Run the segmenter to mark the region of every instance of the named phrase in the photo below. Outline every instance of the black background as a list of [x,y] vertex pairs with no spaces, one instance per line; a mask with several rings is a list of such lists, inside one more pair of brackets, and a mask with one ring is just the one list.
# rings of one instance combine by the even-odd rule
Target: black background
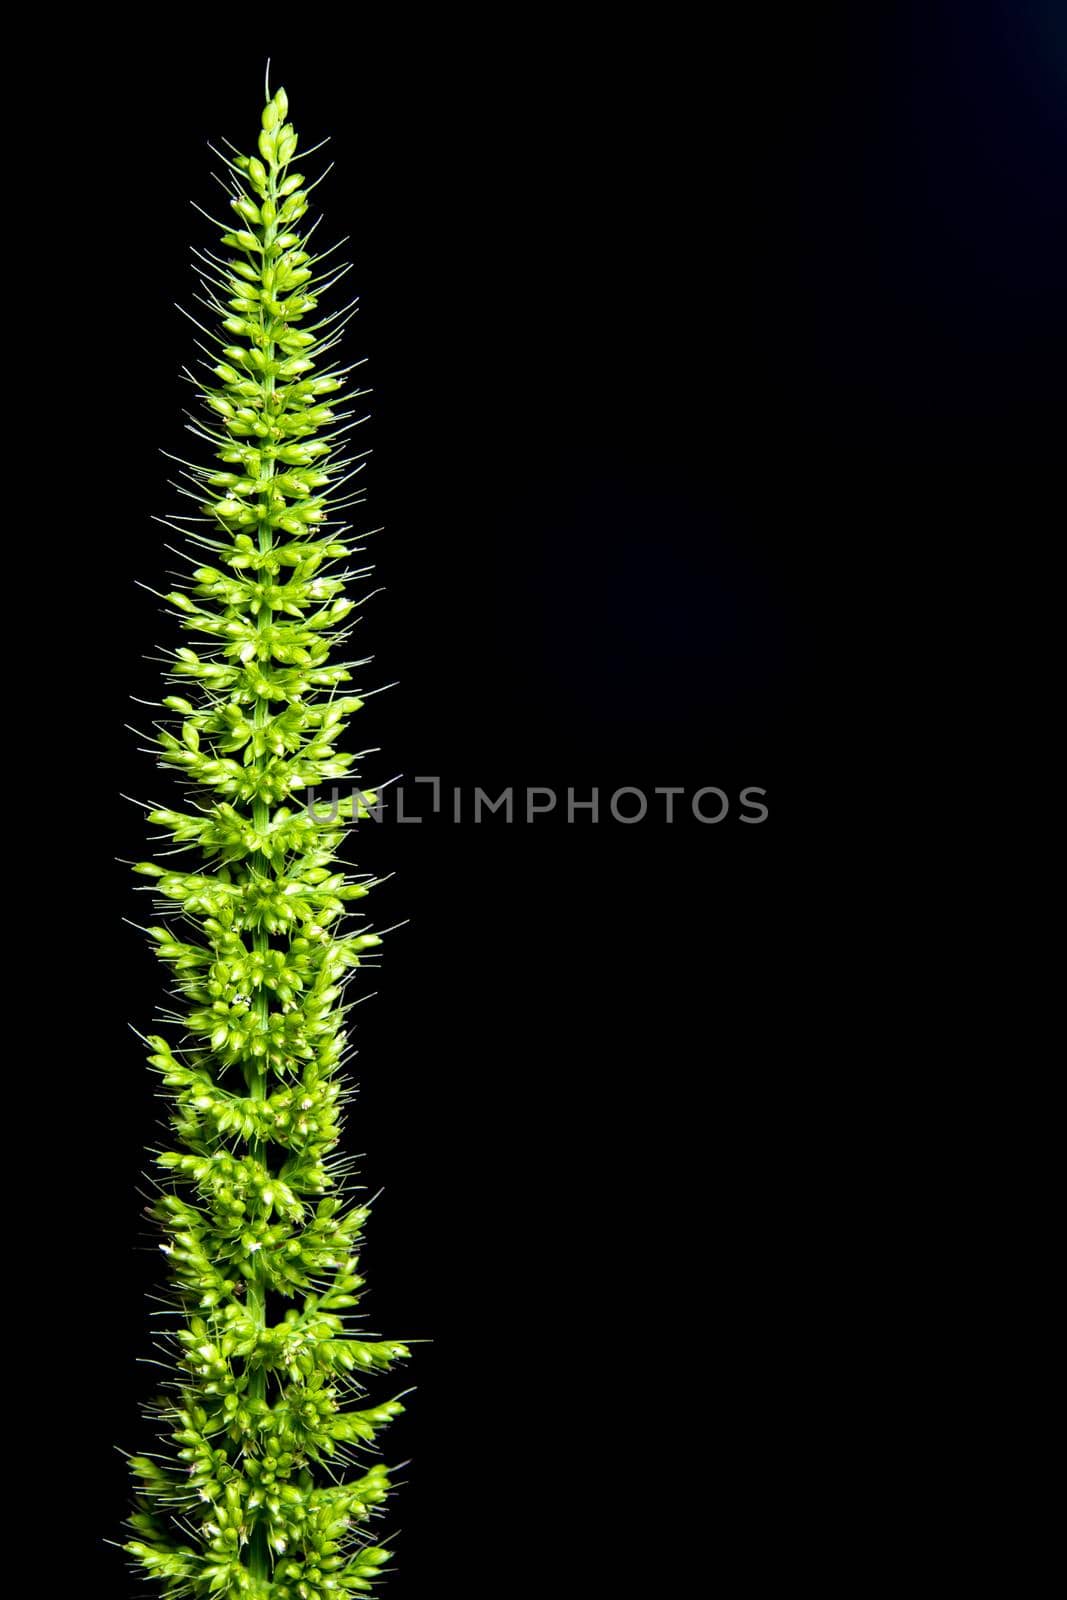
[[[331,237],[345,232],[361,309],[347,340],[372,388],[366,511],[380,593],[366,609],[367,687],[394,682],[357,719],[366,780],[438,774],[446,788],[557,787],[721,786],[734,802],[721,824],[664,823],[659,799],[644,822],[385,825],[361,837],[363,866],[396,874],[373,905],[378,926],[400,923],[358,1018],[360,1092],[349,1135],[376,1203],[365,1254],[370,1328],[423,1342],[396,1386],[418,1385],[386,1453],[410,1461],[387,1524],[401,1530],[389,1594],[423,1597],[445,1576],[487,1597],[536,1577],[542,1592],[673,1593],[694,1561],[703,1580],[807,1570],[847,1581],[893,1552],[861,1537],[888,1503],[870,1484],[892,1453],[909,1326],[925,1304],[893,1232],[908,1178],[884,1147],[917,1063],[899,1008],[917,977],[909,962],[910,911],[890,927],[883,887],[897,821],[931,804],[967,700],[950,626],[1020,528],[1036,525],[1052,478],[1064,340],[1067,23],[1062,6],[928,3],[716,11],[707,36],[666,13],[636,21],[397,19],[387,28],[316,13],[238,39],[205,13],[135,37],[94,18],[29,62],[33,126],[55,142],[44,193],[55,240],[32,281],[58,310],[44,329],[74,420],[53,463],[71,504],[58,632],[71,675],[77,863],[87,879],[76,966],[56,1006],[85,1029],[64,1153],[76,1236],[63,1242],[58,1295],[85,1310],[91,1349],[55,1323],[57,1350],[92,1375],[76,1414],[82,1484],[63,1511],[77,1558],[106,1593],[127,1593],[116,1538],[127,1502],[123,1449],[146,1443],[135,1405],[148,1391],[146,1294],[159,1280],[158,1257],[139,1229],[138,1181],[155,1123],[140,1046],[162,979],[126,918],[140,912],[124,865],[146,851],[141,813],[118,798],[170,793],[123,724],[156,687],[154,648],[175,638],[143,584],[166,587],[161,516],[176,507],[160,448],[185,451],[178,368],[194,356],[188,247],[212,236],[188,201],[218,210],[206,140],[254,141],[267,54],[306,146],[329,132],[335,171],[317,191]],[[735,797],[746,784],[767,789],[768,822],[744,826]],[[936,664],[935,735],[906,707]],[[889,1503],[908,1527],[919,1512],[890,1474]]]

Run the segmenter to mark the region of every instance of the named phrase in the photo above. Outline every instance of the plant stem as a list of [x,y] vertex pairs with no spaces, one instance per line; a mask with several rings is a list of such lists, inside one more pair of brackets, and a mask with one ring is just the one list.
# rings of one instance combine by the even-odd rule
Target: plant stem
[[[261,1522],[253,1529],[249,1549],[249,1572],[253,1578],[269,1578],[270,1558],[265,1527]],[[260,1327],[266,1326],[266,1287],[258,1273],[258,1257],[248,1287],[248,1311]],[[250,1063],[247,1082],[251,1098],[261,1100],[266,1097],[267,1060],[265,1055]],[[272,454],[261,460],[260,477],[267,483],[260,493],[260,505],[266,513],[270,509],[274,459]],[[261,287],[266,294],[266,273],[273,260],[276,225],[274,221],[265,227]],[[266,1395],[266,1375],[262,1366],[256,1366],[249,1377],[249,1399],[264,1400]],[[268,365],[274,360],[275,344],[270,336],[275,322],[261,303],[261,325],[266,336],[263,348]],[[257,1021],[265,1033],[269,1012],[269,1002],[265,983],[261,981],[254,1000]],[[270,807],[265,800],[258,798],[253,803],[253,825],[261,835],[269,822]],[[273,417],[274,375],[268,371],[263,377],[263,417]],[[253,712],[253,728],[263,728],[270,719],[270,705],[266,697],[259,695]],[[260,553],[267,553],[272,547],[272,530],[266,514],[259,523],[258,546]],[[269,933],[260,925],[253,932],[253,951],[264,955],[269,948]],[[273,613],[269,604],[263,603],[257,617],[257,632],[262,633],[270,624]],[[255,1140],[249,1145],[252,1159],[266,1159],[262,1142]],[[259,578],[264,589],[273,586],[272,574],[262,569]],[[272,170],[269,193],[272,204],[277,204],[276,181]],[[271,872],[269,857],[260,853],[259,860],[264,873]],[[254,757],[257,768],[265,765],[266,757],[262,752]]]

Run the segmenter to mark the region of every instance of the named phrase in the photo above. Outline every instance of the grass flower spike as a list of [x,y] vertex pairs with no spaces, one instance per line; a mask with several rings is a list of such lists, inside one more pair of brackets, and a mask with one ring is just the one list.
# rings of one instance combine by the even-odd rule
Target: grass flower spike
[[[327,1600],[367,1591],[389,1554],[372,1530],[391,1487],[375,1436],[402,1408],[396,1397],[369,1404],[364,1378],[391,1370],[408,1348],[360,1331],[358,1250],[368,1208],[345,1195],[346,1162],[337,1154],[344,1106],[348,989],[378,937],[352,919],[371,882],[347,873],[339,855],[350,827],[376,799],[357,790],[351,756],[338,747],[361,701],[346,688],[360,662],[346,658],[355,602],[346,592],[353,549],[344,515],[359,498],[352,481],[360,460],[348,449],[357,391],[335,355],[352,306],[323,313],[318,301],[347,270],[316,245],[286,94],[280,89],[264,108],[256,155],[226,160],[231,222],[222,224],[221,251],[203,254],[203,299],[215,319],[192,428],[205,461],[181,465],[192,514],[172,519],[189,566],[187,581],[166,597],[189,638],[170,659],[168,690],[151,740],[162,765],[182,775],[189,796],[182,808],[151,811],[165,838],[157,860],[138,864],[158,905],[148,934],[172,976],[173,1007],[149,1042],[167,1106],[171,1146],[159,1153],[152,1214],[161,1228],[173,1309],[160,1345],[171,1376],[148,1409],[156,1435],[151,1451],[133,1460],[138,1505],[127,1550],[164,1597]],[[304,790],[343,779],[354,793],[323,813],[309,814]]]

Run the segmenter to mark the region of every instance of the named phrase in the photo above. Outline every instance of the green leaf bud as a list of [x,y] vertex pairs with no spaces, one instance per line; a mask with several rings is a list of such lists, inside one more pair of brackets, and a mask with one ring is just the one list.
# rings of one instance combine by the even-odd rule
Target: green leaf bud
[[231,206],[241,217],[250,222],[258,225],[261,221],[260,209],[251,199],[243,194],[231,200]]

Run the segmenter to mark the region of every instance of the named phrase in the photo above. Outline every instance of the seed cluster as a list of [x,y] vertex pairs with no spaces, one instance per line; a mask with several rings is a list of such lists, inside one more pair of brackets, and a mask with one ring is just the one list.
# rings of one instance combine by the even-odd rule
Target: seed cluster
[[404,1344],[363,1336],[354,1318],[362,1284],[357,1255],[368,1208],[345,1197],[346,1162],[337,1154],[346,1095],[346,989],[378,935],[352,927],[353,907],[373,885],[346,872],[339,857],[347,831],[377,798],[356,789],[323,819],[297,798],[307,787],[354,775],[342,738],[361,700],[343,689],[361,662],[337,658],[353,626],[350,580],[347,508],[355,502],[350,373],[332,357],[351,308],[323,316],[318,300],[344,272],[313,247],[305,179],[292,168],[297,145],[284,89],[264,109],[257,156],[226,159],[234,224],[222,228],[226,255],[204,254],[204,296],[220,324],[192,431],[214,452],[211,466],[182,463],[196,514],[174,519],[191,554],[191,577],[167,597],[193,642],[174,651],[163,716],[151,735],[160,762],[188,784],[189,809],[150,812],[166,838],[158,860],[138,864],[159,907],[149,934],[173,978],[173,1037],[152,1036],[150,1061],[162,1081],[175,1147],[160,1152],[153,1215],[162,1228],[177,1324],[162,1340],[174,1377],[150,1408],[159,1449],[132,1461],[138,1500],[127,1550],[163,1595],[312,1600],[366,1591],[389,1555],[371,1529],[391,1485],[374,1440],[402,1407],[396,1398],[368,1408],[362,1379],[408,1355]]

